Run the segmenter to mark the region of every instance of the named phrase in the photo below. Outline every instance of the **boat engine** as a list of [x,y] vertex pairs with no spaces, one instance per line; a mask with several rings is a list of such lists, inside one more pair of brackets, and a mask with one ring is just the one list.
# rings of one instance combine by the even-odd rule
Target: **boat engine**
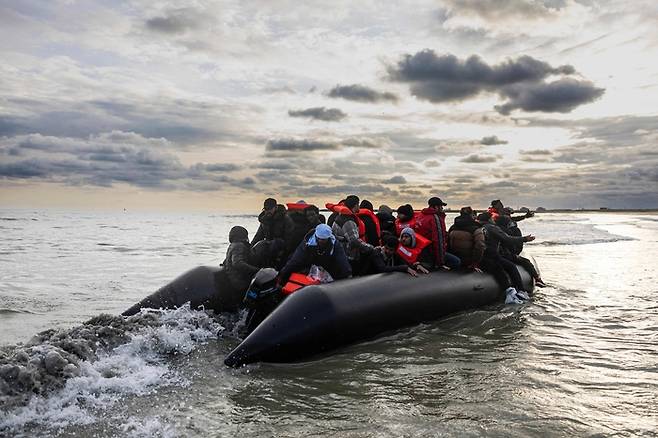
[[276,280],[278,273],[275,269],[269,268],[263,268],[256,273],[244,297],[243,304],[248,311],[245,326],[247,334],[252,332],[281,302],[284,298],[280,288],[276,285]]

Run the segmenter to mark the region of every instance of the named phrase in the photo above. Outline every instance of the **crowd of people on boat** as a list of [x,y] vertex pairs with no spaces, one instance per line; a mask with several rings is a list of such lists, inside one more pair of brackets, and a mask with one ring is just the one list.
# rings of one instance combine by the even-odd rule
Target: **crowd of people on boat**
[[517,264],[529,272],[537,286],[545,286],[532,261],[520,255],[524,243],[536,239],[531,235],[522,235],[517,223],[533,215],[530,211],[513,217],[513,210],[504,206],[500,200],[493,200],[488,210],[478,213],[469,206],[461,208],[451,227],[446,226],[445,202],[439,197],[430,197],[426,207],[418,211],[409,204],[401,205],[395,210],[383,204],[375,211],[372,203],[355,195],[350,195],[339,202],[325,204],[330,216],[326,219],[317,206],[300,201],[283,205],[272,198],[265,199],[259,218],[259,228],[250,242],[246,228],[239,226],[232,227],[229,234],[229,245],[223,267],[236,294],[244,294],[254,274],[264,267],[271,267],[279,271],[277,282],[283,287],[292,273],[307,273],[312,266],[320,267],[331,280],[388,272],[404,272],[415,277],[437,269],[470,271],[491,273],[505,292],[507,303],[520,303],[528,299]]

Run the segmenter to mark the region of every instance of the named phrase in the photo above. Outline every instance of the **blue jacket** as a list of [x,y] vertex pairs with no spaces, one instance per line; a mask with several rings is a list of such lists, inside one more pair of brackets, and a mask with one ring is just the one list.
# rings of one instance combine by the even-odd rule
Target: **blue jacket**
[[306,236],[296,249],[292,256],[281,270],[279,276],[281,282],[285,283],[290,275],[294,272],[303,272],[308,270],[312,264],[322,267],[336,280],[347,278],[352,274],[351,266],[340,242],[332,238],[332,249],[326,253],[320,254],[319,249],[315,238],[313,229]]

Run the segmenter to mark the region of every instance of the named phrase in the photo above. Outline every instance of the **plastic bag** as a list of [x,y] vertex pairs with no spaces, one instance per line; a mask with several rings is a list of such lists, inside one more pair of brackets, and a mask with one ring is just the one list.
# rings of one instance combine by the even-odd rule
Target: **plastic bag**
[[308,276],[317,281],[323,284],[326,283],[330,283],[334,281],[333,277],[323,268],[315,265],[312,265],[309,271]]

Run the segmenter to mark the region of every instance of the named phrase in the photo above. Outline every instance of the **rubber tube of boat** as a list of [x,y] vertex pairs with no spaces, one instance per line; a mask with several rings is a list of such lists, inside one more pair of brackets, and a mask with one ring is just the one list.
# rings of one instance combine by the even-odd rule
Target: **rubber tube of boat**
[[237,307],[237,303],[233,302],[231,287],[222,268],[209,266],[200,266],[184,273],[169,283],[123,312],[122,316],[128,316],[136,314],[143,308],[167,309],[179,307],[189,301],[191,308],[198,308],[202,307],[212,309],[217,312]]
[[[438,271],[415,278],[403,273],[386,273],[339,281],[329,284],[308,286],[292,294],[276,309],[236,348],[225,358],[225,365],[234,367],[258,361],[271,362],[291,362],[307,358],[335,348],[371,338],[385,332],[437,319],[455,312],[487,305],[503,297],[503,292],[491,274],[471,273],[466,274],[450,271]],[[531,292],[534,286],[531,276],[522,268],[518,267],[526,289]]]

